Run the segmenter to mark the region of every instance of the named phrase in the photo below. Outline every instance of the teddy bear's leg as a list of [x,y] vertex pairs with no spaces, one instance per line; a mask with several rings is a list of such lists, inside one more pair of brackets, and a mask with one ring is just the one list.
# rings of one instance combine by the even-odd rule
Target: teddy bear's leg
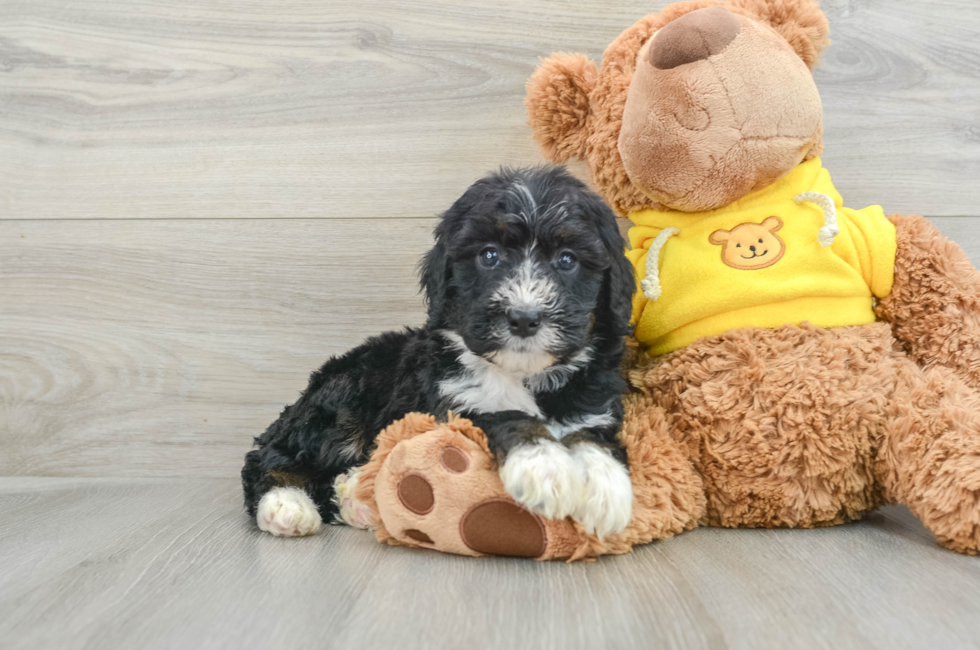
[[656,539],[663,539],[694,528],[706,517],[707,501],[704,484],[685,448],[672,437],[668,414],[649,394],[636,390],[624,398],[625,416],[621,439],[629,454],[630,473],[634,492],[634,517],[620,538],[632,544],[644,544]]
[[879,317],[890,322],[895,336],[902,342],[908,354],[920,364],[926,366],[938,364],[954,370],[973,388],[980,389],[980,276],[962,249],[947,239],[925,219],[919,216],[891,215],[890,219],[896,227],[897,247],[894,284],[890,295],[877,303],[876,308]]
[[896,393],[889,408],[887,428],[876,458],[875,472],[889,502],[904,503],[932,531],[943,546],[962,553],[977,554],[980,549],[980,395],[950,369],[940,366],[924,370],[906,357],[898,360]]
[[635,497],[632,519],[624,532],[601,539],[570,519],[545,519],[519,506],[506,492],[483,433],[469,421],[458,417],[439,424],[430,416],[412,415],[391,425],[379,437],[379,445],[368,464],[361,469],[353,497],[372,511],[372,525],[379,540],[394,544],[420,547],[465,555],[507,555],[546,559],[576,559],[629,552],[633,545],[665,538],[694,527],[705,511],[703,484],[685,453],[670,436],[664,411],[642,401],[627,399],[627,419],[622,436],[628,452]]

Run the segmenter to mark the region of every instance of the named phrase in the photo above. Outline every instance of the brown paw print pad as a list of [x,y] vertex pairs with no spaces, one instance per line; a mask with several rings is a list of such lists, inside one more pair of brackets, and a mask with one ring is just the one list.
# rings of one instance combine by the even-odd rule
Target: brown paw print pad
[[421,515],[430,513],[434,506],[434,492],[430,483],[423,476],[416,474],[408,474],[398,483],[398,498],[405,507],[412,512]]
[[544,523],[539,518],[509,499],[497,497],[480,502],[469,509],[460,522],[460,536],[467,547],[481,554],[537,558],[546,551],[547,541]]
[[440,461],[443,467],[449,472],[459,474],[463,473],[469,468],[469,459],[462,451],[455,447],[447,446],[440,452]]
[[422,531],[415,529],[406,529],[403,534],[408,537],[416,541],[421,543],[432,544],[434,543],[432,539]]

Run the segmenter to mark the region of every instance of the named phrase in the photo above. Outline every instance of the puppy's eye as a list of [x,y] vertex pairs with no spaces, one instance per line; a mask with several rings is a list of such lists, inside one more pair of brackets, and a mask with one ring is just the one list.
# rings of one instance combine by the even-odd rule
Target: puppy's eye
[[742,246],[739,244],[737,244],[736,247],[739,248]]
[[763,239],[760,238],[759,241],[759,243],[763,243]]
[[496,267],[499,263],[499,258],[498,251],[492,247],[487,247],[480,252],[479,257],[481,264],[485,267]]
[[563,252],[558,258],[557,265],[560,270],[567,271],[574,269],[577,263],[576,257],[571,252]]

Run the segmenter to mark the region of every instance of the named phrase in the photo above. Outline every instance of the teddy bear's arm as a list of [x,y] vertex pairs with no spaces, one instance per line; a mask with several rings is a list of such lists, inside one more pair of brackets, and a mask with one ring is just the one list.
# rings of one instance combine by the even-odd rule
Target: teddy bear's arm
[[895,336],[902,342],[909,355],[922,366],[941,365],[956,371],[972,388],[980,388],[980,276],[962,249],[946,238],[931,224],[920,216],[893,215],[888,218],[896,227],[897,246],[893,287],[889,295],[877,302],[876,311],[879,317],[890,322]]

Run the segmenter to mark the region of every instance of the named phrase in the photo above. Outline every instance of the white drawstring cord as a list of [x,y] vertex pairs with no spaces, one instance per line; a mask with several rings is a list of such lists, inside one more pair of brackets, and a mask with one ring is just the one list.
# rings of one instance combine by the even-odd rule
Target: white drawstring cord
[[829,246],[833,243],[835,238],[839,233],[839,228],[837,224],[837,211],[835,203],[831,197],[823,193],[810,191],[802,193],[794,198],[795,203],[800,204],[807,202],[813,203],[817,205],[823,210],[825,218],[824,226],[819,230],[818,237],[819,244],[823,247]]
[[641,287],[645,296],[650,300],[654,301],[658,300],[662,293],[662,288],[659,277],[659,258],[661,250],[669,238],[681,232],[676,228],[669,227],[662,230],[652,242],[647,254],[646,269],[646,276],[641,283]]

